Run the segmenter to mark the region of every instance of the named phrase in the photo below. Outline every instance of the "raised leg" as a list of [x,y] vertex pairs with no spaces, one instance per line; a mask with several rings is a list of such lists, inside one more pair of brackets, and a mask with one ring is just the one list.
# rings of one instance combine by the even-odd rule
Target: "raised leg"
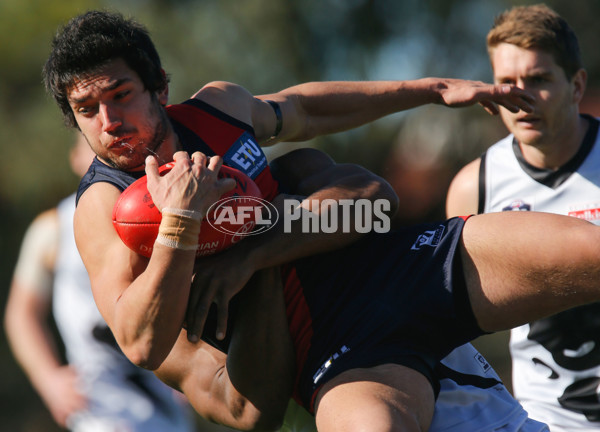
[[461,251],[468,293],[475,316],[481,328],[486,331],[496,331],[511,328],[583,304],[600,300],[600,228],[588,222],[571,217],[544,213],[526,212],[503,212],[475,216],[467,220],[464,228]]

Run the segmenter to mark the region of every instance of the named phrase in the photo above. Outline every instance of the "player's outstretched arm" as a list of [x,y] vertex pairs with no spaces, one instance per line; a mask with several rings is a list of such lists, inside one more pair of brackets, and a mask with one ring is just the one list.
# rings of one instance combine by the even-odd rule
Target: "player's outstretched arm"
[[[497,114],[499,105],[515,112],[519,110],[531,111],[533,99],[529,93],[513,85],[495,85],[476,81],[442,78],[425,78],[411,81],[341,81],[313,82],[297,85],[278,92],[254,97],[242,87],[228,82],[211,82],[193,96],[206,102],[253,127],[257,140],[264,145],[270,145],[280,141],[305,141],[318,136],[352,129],[393,113],[432,103],[453,107],[463,107],[480,103],[490,114]],[[277,102],[280,113],[279,120],[275,109],[266,100]]]
[[512,111],[524,110],[530,112],[532,100],[528,93],[514,86],[501,86],[474,81],[440,78],[424,78],[411,81],[319,82],[302,84],[271,95],[261,96],[261,99],[271,99],[281,101],[282,127],[278,141],[305,141],[316,136],[338,132],[354,128],[391,114],[431,103],[445,105],[451,107],[462,107],[480,103],[489,113],[498,114],[497,106],[501,105]]

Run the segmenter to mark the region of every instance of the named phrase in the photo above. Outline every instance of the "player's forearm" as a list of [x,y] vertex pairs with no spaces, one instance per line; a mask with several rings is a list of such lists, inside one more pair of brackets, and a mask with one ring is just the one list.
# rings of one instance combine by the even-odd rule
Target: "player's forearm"
[[292,188],[292,192],[300,193],[305,196],[279,195],[273,202],[280,216],[277,225],[272,229],[261,235],[249,237],[238,246],[248,250],[248,258],[254,261],[255,268],[263,268],[286,263],[306,256],[341,248],[355,241],[368,232],[377,231],[390,231],[391,219],[398,207],[398,199],[394,191],[386,181],[362,168],[348,165],[334,165],[326,172],[312,176]]
[[411,81],[340,81],[304,83],[279,92],[279,96],[289,98],[290,104],[283,104],[283,127],[279,141],[305,141],[316,136],[348,130],[368,123],[387,115],[431,103],[439,103],[441,99],[438,85],[441,80],[437,78],[425,78]]
[[480,103],[490,114],[498,114],[498,104],[514,112],[521,110],[532,112],[534,99],[530,94],[513,85],[494,85],[476,81],[445,78],[423,78],[418,80],[404,81],[324,82],[313,82],[292,87],[273,95],[264,96],[281,102],[283,116],[282,129],[277,141],[304,141],[319,135],[328,134],[355,128],[390,114],[432,103],[441,104],[452,107],[462,107]]
[[[280,196],[275,203],[281,215],[278,225],[261,236],[252,237],[244,241],[242,246],[253,253],[246,257],[254,262],[254,268],[264,268],[275,265],[281,265],[303,257],[342,248],[356,241],[367,233],[357,230],[358,222],[352,213],[356,210],[352,199],[331,200],[332,204],[314,199],[316,205],[312,205],[313,199],[290,196]],[[376,230],[388,231],[392,221],[386,213],[389,207],[375,207],[374,203],[369,209],[370,215],[363,219],[367,219],[372,216],[373,228],[369,227],[369,232]],[[332,220],[325,215],[332,212],[332,207],[337,207],[338,216]]]
[[116,304],[112,329],[119,344],[126,356],[135,364],[151,370],[156,369],[167,356],[178,337],[183,323],[191,282],[195,252],[173,249],[157,244],[147,267],[125,291]]
[[42,305],[33,306],[24,304],[11,295],[8,302],[4,321],[7,338],[14,356],[36,390],[41,394],[44,390],[49,374],[60,367],[61,363],[57,348],[50,330],[45,322],[45,315],[38,309]]

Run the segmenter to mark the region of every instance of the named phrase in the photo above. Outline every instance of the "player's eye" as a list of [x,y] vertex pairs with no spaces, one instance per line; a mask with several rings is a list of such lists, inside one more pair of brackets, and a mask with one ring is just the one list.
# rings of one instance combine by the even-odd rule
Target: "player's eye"
[[86,116],[88,116],[94,113],[96,110],[94,107],[90,106],[82,106],[77,108],[77,113]]
[[124,91],[117,92],[114,97],[115,100],[121,100],[127,97],[132,92],[129,90],[122,90]]
[[513,79],[509,78],[503,78],[498,81],[498,84],[508,84],[515,85],[516,83],[517,82]]

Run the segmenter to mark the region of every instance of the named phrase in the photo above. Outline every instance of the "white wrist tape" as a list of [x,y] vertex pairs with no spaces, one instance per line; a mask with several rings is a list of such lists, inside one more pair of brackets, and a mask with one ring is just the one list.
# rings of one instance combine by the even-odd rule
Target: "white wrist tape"
[[[183,250],[196,250],[198,246],[198,242],[201,225],[201,217],[197,218],[200,213],[195,211],[166,208],[162,212],[162,219],[159,228],[159,232],[155,242],[171,248]],[[178,213],[185,213],[193,216],[190,216]]]

